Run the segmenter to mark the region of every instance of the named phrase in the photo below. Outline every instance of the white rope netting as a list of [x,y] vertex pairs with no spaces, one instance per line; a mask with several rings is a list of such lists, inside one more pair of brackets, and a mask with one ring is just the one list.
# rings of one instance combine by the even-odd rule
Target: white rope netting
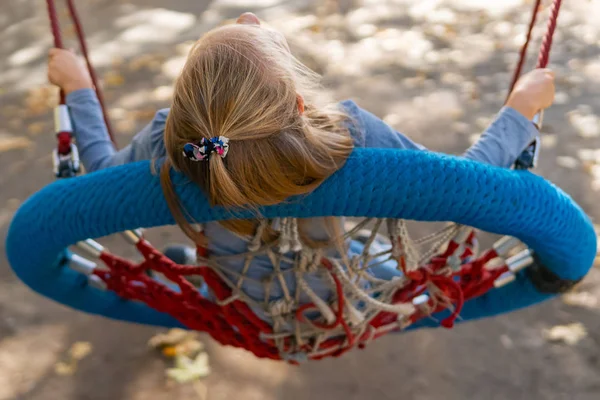
[[[248,252],[234,255],[198,257],[198,264],[210,266],[232,290],[232,295],[218,304],[223,305],[235,300],[242,300],[258,315],[272,325],[273,333],[263,335],[265,339],[273,339],[281,355],[292,358],[300,354],[304,357],[319,357],[319,351],[330,353],[331,349],[320,350],[320,344],[334,338],[347,337],[340,347],[346,347],[350,338],[361,338],[362,344],[389,331],[401,329],[411,324],[410,317],[417,312],[428,315],[441,305],[452,310],[452,303],[446,299],[443,291],[432,281],[425,283],[426,293],[404,302],[394,301],[394,295],[412,281],[406,274],[428,264],[432,258],[448,250],[449,242],[455,248],[446,258],[444,267],[434,272],[440,276],[450,276],[466,261],[477,255],[478,247],[472,228],[451,223],[437,232],[417,239],[411,238],[405,221],[388,219],[364,219],[345,230],[342,244],[347,247],[352,240],[363,248],[359,253],[345,250],[324,258],[324,248],[312,248],[303,243],[298,232],[298,221],[292,217],[272,220],[264,220],[259,224],[254,236],[247,238]],[[254,259],[259,256],[268,257],[272,265],[272,274],[259,280],[248,275]],[[316,275],[333,295],[326,299],[318,295],[308,282],[314,281]],[[266,246],[261,239],[265,230],[269,225],[279,233],[278,240]],[[248,283],[262,286],[264,293],[262,300],[250,296],[243,288]],[[384,265],[399,272],[391,279],[379,278],[373,270]],[[384,311],[398,316],[394,320],[375,328],[372,323]],[[224,266],[228,260],[244,258],[243,269],[237,270]],[[278,286],[282,295],[276,300],[272,300],[274,286]],[[340,312],[343,322],[335,324]],[[343,298],[343,309],[340,310],[340,293]],[[494,266],[504,265],[504,262],[493,262]],[[308,343],[312,352],[305,353]],[[290,289],[288,282],[294,283]]]

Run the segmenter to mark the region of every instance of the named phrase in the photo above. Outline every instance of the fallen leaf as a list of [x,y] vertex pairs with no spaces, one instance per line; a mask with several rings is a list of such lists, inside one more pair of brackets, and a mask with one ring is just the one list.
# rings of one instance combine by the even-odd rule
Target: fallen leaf
[[190,51],[195,43],[194,41],[187,41],[179,44],[175,47],[178,54],[183,55],[188,55]]
[[562,296],[562,300],[566,305],[588,308],[592,309],[596,307],[598,303],[598,299],[592,294],[588,292],[570,292],[572,293],[567,293]]
[[204,349],[203,343],[197,340],[192,339],[188,339],[181,343],[175,347],[177,354],[187,355],[188,356],[192,356],[196,354]]
[[587,138],[596,137],[600,135],[600,119],[595,115],[590,112],[587,107],[580,107],[576,110],[572,111],[568,113],[568,118],[573,127],[577,130],[580,137]]
[[184,383],[193,381],[208,376],[210,373],[210,368],[208,364],[208,353],[201,353],[194,359],[181,355],[176,357],[175,364],[175,368],[167,369],[166,373],[168,377],[179,383]]
[[145,69],[156,71],[160,69],[162,65],[166,58],[165,56],[158,54],[145,54],[131,60],[128,65],[128,69],[133,72],[136,72]]
[[74,374],[76,370],[76,364],[73,363],[59,362],[55,364],[54,369],[56,374],[62,376],[70,376]]
[[41,86],[29,90],[27,96],[24,101],[24,105],[23,110],[18,111],[23,111],[24,115],[22,116],[36,116],[46,114],[58,104],[58,89],[53,86]]
[[27,130],[30,135],[35,136],[36,136],[42,133],[46,130],[46,124],[42,122],[36,122],[28,125]]
[[122,119],[126,117],[127,115],[127,110],[123,108],[115,107],[114,107],[109,110],[109,115],[111,119],[111,120]]
[[177,354],[177,348],[174,346],[165,346],[162,350],[163,355],[164,355],[167,357],[175,357]]
[[549,149],[556,147],[558,138],[557,135],[553,134],[543,134],[541,138],[541,142],[542,148]]
[[80,360],[84,358],[91,353],[92,349],[92,345],[88,342],[77,342],[72,345],[70,350],[69,352],[72,358],[76,360]]
[[583,148],[584,149],[579,149],[577,153],[580,160],[584,162],[592,162],[592,163],[596,161],[596,151],[595,149]]
[[16,136],[5,134],[0,134],[0,153],[10,151],[10,150],[25,149],[31,147],[33,144],[33,142],[27,138],[22,136]]
[[473,134],[469,135],[469,142],[472,146],[474,144],[480,139],[481,135],[482,134]]
[[198,336],[196,332],[186,330],[178,328],[174,328],[165,333],[160,333],[154,336],[150,339],[148,343],[150,347],[157,348],[165,346],[173,346],[182,342],[187,339],[194,339]]
[[104,76],[104,83],[108,86],[117,87],[123,85],[125,81],[124,77],[118,72],[116,71],[108,71]]
[[113,57],[111,61],[111,65],[113,68],[117,68],[121,66],[122,65],[124,61],[123,58],[116,56],[114,57]]
[[573,323],[566,325],[559,325],[555,326],[548,330],[544,330],[543,334],[545,339],[552,342],[563,342],[570,346],[574,345],[587,336],[587,332],[584,326],[580,323]]
[[92,345],[88,342],[76,342],[69,348],[67,359],[56,363],[54,369],[57,374],[63,376],[69,376],[74,374],[77,370],[78,362],[84,358],[91,353],[92,349]]
[[558,156],[556,159],[557,164],[561,167],[569,169],[574,169],[577,167],[578,163],[577,159],[567,156]]
[[164,85],[166,86],[160,86],[155,89],[152,93],[152,96],[154,100],[159,101],[165,101],[171,98],[173,93],[173,88],[172,86],[168,86]]
[[314,24],[308,28],[310,32],[314,33],[318,33],[322,31],[322,27],[318,24]]
[[508,335],[504,334],[503,333],[500,337],[501,344],[502,344],[505,349],[512,349],[514,346],[514,344],[512,340]]
[[557,92],[555,95],[554,105],[555,104],[567,104],[570,100],[570,99],[569,95],[565,92]]

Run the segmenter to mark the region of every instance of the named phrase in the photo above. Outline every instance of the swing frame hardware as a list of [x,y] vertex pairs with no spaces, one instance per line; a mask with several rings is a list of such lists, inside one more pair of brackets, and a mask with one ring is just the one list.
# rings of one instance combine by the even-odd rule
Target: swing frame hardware
[[57,178],[67,178],[76,176],[80,171],[80,160],[78,151],[77,147],[74,143],[70,143],[69,152],[63,155],[58,152],[58,149],[54,149],[52,152],[53,166],[53,172]]
[[[68,106],[64,104],[59,104],[54,111],[54,116],[55,130],[58,141],[57,147],[52,151],[53,167],[53,172],[57,178],[67,178],[76,176],[80,171],[80,162],[79,153],[77,147],[72,140],[72,135],[73,129]],[[68,134],[71,141],[68,145],[68,151],[62,148],[60,134]]]
[[521,271],[530,268],[534,264],[535,260],[534,255],[531,249],[526,249],[521,251],[515,255],[506,259],[506,264],[509,270],[504,273],[497,278],[494,282],[494,288],[500,288],[516,280],[517,274]]
[[539,158],[540,149],[541,145],[539,136],[532,141],[527,148],[523,151],[515,162],[514,167],[517,170],[527,170],[532,169],[537,167]]
[[59,104],[54,110],[54,117],[55,131],[57,134],[61,132],[65,132],[72,133],[73,129],[69,111],[68,106],[64,104]]
[[541,131],[543,120],[544,114],[544,110],[540,110],[533,118],[532,121],[538,130],[539,131]]
[[[532,169],[537,167],[538,163],[541,144],[539,136],[536,137],[523,151],[517,159],[514,164],[514,169],[519,170],[527,170]],[[531,122],[532,122],[538,131],[541,132],[543,120],[544,111],[540,110],[533,118]]]

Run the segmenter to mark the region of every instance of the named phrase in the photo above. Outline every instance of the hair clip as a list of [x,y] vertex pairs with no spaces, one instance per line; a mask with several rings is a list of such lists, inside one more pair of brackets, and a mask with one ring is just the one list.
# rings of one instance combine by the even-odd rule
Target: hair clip
[[229,139],[223,136],[219,136],[208,139],[202,138],[198,144],[192,143],[190,142],[185,144],[183,148],[183,155],[190,160],[195,161],[202,161],[209,158],[210,154],[217,153],[220,157],[225,158],[229,149]]

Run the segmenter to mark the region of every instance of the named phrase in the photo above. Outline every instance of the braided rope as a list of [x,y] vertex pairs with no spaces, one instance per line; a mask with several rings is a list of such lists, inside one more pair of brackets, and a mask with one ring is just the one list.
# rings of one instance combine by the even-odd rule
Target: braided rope
[[506,100],[507,101],[517,82],[521,75],[522,71],[526,58],[527,52],[531,38],[533,30],[536,24],[536,20],[539,13],[541,4],[541,0],[536,0],[533,4],[533,8],[527,32],[525,41],[521,47],[517,64],[513,73]]
[[550,52],[552,47],[553,37],[558,20],[558,15],[562,4],[562,0],[554,0],[551,7],[550,12],[550,17],[549,17],[545,35],[544,36],[539,54],[537,63],[536,68],[544,68],[548,65]]
[[[553,37],[558,20],[559,11],[562,4],[562,0],[553,0],[551,7],[546,29],[538,55],[536,68],[544,68],[548,65],[550,53],[552,45]],[[536,20],[541,8],[541,0],[534,0],[533,7],[525,41],[521,48],[517,64],[513,74],[505,102],[507,101],[517,82],[521,75],[526,58],[528,49],[531,39],[533,30],[536,24]]]
[[[54,0],[48,0],[46,1],[51,30],[53,37],[54,47],[59,48],[63,48],[62,36],[60,32],[60,27],[55,5]],[[59,104],[65,104],[65,93],[61,88],[60,95]]]
[[[116,142],[104,100],[103,92],[99,84],[97,76],[89,58],[88,49],[82,25],[73,0],[66,0],[68,10],[76,31],[76,35],[79,43],[83,58],[84,58],[102,110],[103,116],[107,131],[112,142],[116,147]],[[54,40],[54,47],[59,48],[64,48],[58,15],[57,16],[55,0],[46,0],[51,30]],[[60,95],[59,104],[65,104],[66,101],[64,91],[60,90]]]

